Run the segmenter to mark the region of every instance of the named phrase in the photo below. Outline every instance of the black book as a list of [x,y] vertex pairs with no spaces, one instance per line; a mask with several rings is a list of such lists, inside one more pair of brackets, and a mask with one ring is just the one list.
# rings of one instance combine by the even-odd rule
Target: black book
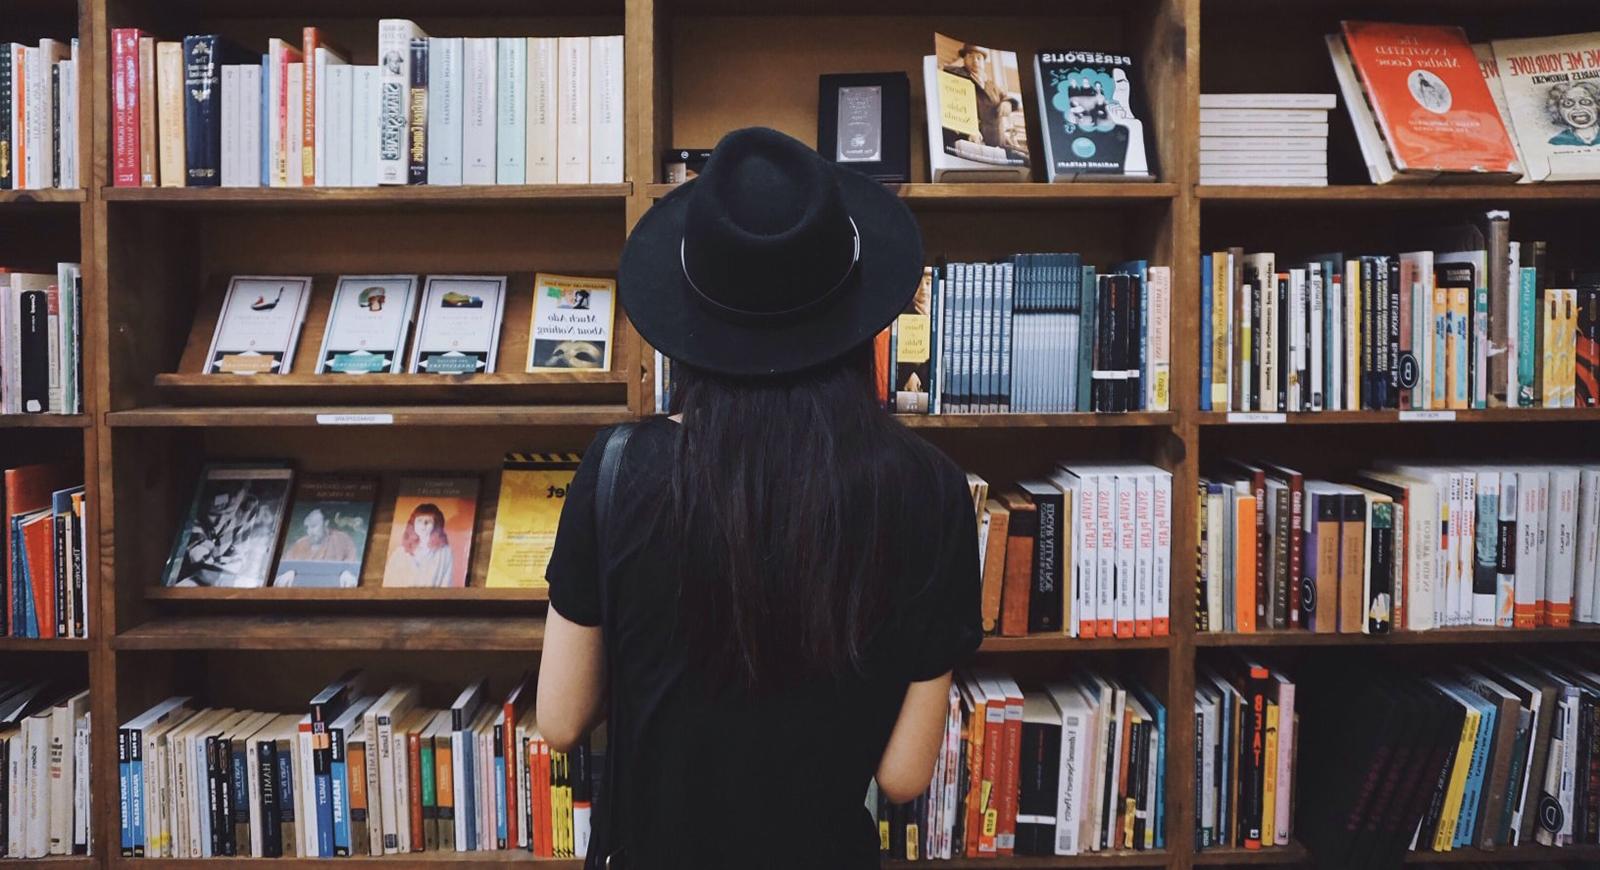
[[1065,528],[1065,497],[1061,490],[1046,480],[1021,481],[1018,485],[1035,503],[1038,525],[1033,555],[1033,567],[1028,606],[1028,628],[1030,633],[1059,633],[1062,629],[1064,599],[1063,594],[1062,548]]
[[1271,687],[1270,671],[1258,665],[1249,665],[1244,676],[1236,682],[1243,700],[1243,718],[1240,724],[1240,738],[1237,785],[1238,803],[1238,842],[1247,847],[1261,844],[1264,803],[1266,709]]
[[1112,392],[1111,386],[1116,366],[1114,360],[1114,338],[1120,322],[1112,275],[1097,276],[1096,302],[1097,308],[1093,353],[1093,368],[1089,411],[1104,412],[1111,410]]
[[1144,397],[1143,367],[1144,363],[1143,329],[1144,313],[1148,302],[1143,278],[1138,274],[1128,274],[1122,279],[1127,288],[1128,310],[1132,316],[1126,319],[1123,356],[1127,377],[1123,400],[1119,410],[1126,411],[1142,410]]
[[1401,368],[1401,284],[1399,274],[1399,257],[1387,256],[1382,258],[1386,266],[1384,277],[1387,311],[1387,339],[1386,360],[1388,392],[1386,397],[1390,408],[1399,408]]
[[1361,403],[1363,409],[1375,409],[1379,407],[1379,397],[1376,384],[1378,365],[1375,336],[1378,317],[1375,288],[1374,258],[1364,255],[1359,258],[1361,277],[1361,311]]
[[1403,714],[1391,735],[1394,747],[1392,757],[1372,791],[1370,803],[1349,845],[1350,860],[1357,861],[1375,850],[1382,839],[1380,829],[1394,820],[1388,815],[1393,811],[1406,774],[1413,771],[1416,756],[1424,749],[1419,743],[1420,726],[1426,724],[1421,718],[1423,711],[1414,695],[1408,694],[1396,699]]
[[1392,627],[1394,581],[1394,503],[1390,501],[1374,501],[1370,508],[1369,531],[1371,543],[1369,564],[1370,578],[1369,589],[1364,601],[1368,634],[1388,634]]
[[1375,679],[1352,679],[1322,695],[1307,695],[1308,708],[1300,720],[1305,732],[1300,741],[1303,745],[1323,747],[1324,751],[1304,753],[1296,777],[1302,783],[1319,783],[1319,787],[1299,789],[1299,831],[1321,867],[1349,867],[1348,854],[1372,797],[1393,752],[1391,734],[1403,714],[1398,703],[1405,691],[1381,674]]
[[277,777],[276,743],[268,738],[258,741],[256,761],[259,779],[262,852],[263,856],[269,858],[281,857],[283,853]]
[[0,741],[0,811],[0,828],[0,843],[9,843],[9,806],[7,802],[12,793],[9,775],[9,747],[10,741]]
[[1290,342],[1290,296],[1289,289],[1290,281],[1287,273],[1278,273],[1272,280],[1276,295],[1276,353],[1277,357],[1275,366],[1276,384],[1268,386],[1276,391],[1277,402],[1276,406],[1279,411],[1287,411],[1288,374],[1293,362],[1292,356],[1289,352]]
[[249,817],[247,741],[244,736],[227,739],[227,753],[228,765],[226,774],[228,801],[231,816],[229,833],[230,855],[248,855],[250,840]]
[[61,126],[60,62],[50,62],[51,118],[52,162],[50,167],[52,188],[60,188],[61,171],[62,141],[60,136]]
[[1027,692],[1024,696],[1015,851],[1017,855],[1054,856],[1056,803],[1060,771],[1061,720],[1059,711],[1047,694]]
[[[215,34],[185,36],[182,43],[184,63],[184,136],[186,148],[186,185],[192,187],[220,187],[222,97],[221,92],[221,66],[259,62],[259,55],[253,59],[243,49]],[[297,173],[301,161],[291,160]],[[299,143],[294,143],[293,153],[299,154]],[[307,57],[304,62],[311,64],[315,59]]]
[[427,38],[416,38],[411,41],[410,90],[410,102],[407,113],[409,128],[409,184],[426,184],[428,180],[427,145],[428,109],[428,62],[429,42]]
[[[11,149],[12,137],[12,112],[13,90],[12,51],[9,44],[0,44],[0,190],[11,189],[15,186],[14,154]],[[0,818],[0,824],[4,824],[4,820]]]
[[210,843],[213,856],[224,856],[228,854],[228,830],[231,826],[231,814],[226,812],[225,794],[223,773],[228,763],[224,757],[223,741],[217,733],[205,736],[206,779],[207,789],[207,809],[210,820]]
[[1431,844],[1438,831],[1449,786],[1450,775],[1458,754],[1461,731],[1465,723],[1466,709],[1453,698],[1429,685],[1438,694],[1442,704],[1453,712],[1459,714],[1448,718],[1454,723],[1454,730],[1447,734],[1441,732],[1441,740],[1445,745],[1442,759],[1436,768],[1430,765],[1427,771],[1427,779],[1422,789],[1426,794],[1418,837],[1418,845],[1427,846]]
[[1418,767],[1414,775],[1409,776],[1409,790],[1394,815],[1394,827],[1391,840],[1384,846],[1390,854],[1396,854],[1407,847],[1432,803],[1436,786],[1447,784],[1449,771],[1465,718],[1465,710],[1430,685],[1424,685],[1422,695],[1428,702],[1432,728],[1423,735],[1426,751],[1418,755]]
[[46,413],[49,409],[50,332],[48,312],[48,291],[43,289],[24,290],[20,295],[19,352],[18,356],[21,385],[21,405],[25,413]]

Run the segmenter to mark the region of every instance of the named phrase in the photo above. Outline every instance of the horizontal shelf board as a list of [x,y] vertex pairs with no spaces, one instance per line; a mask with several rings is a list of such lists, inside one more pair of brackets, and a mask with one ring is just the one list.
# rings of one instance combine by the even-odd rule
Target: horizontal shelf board
[[190,373],[160,373],[155,376],[155,385],[164,397],[178,404],[230,405],[345,404],[349,405],[443,403],[459,406],[476,403],[519,404],[585,404],[623,401],[630,376],[620,371],[567,372],[511,372],[476,374],[404,374],[320,375],[308,373],[241,375]]
[[[106,415],[107,424],[114,427],[306,427],[323,425],[466,426],[604,426],[638,419],[626,405],[509,405],[293,406],[222,406],[188,407],[159,406],[111,412]],[[384,422],[384,415],[391,417],[393,422]]]
[[555,859],[535,858],[523,849],[474,852],[427,852],[396,856],[356,856],[331,859],[285,858],[234,858],[216,859],[135,858],[110,856],[114,865],[131,870],[212,870],[221,866],[284,867],[299,870],[332,870],[353,865],[379,867],[389,870],[411,870],[418,867],[427,870],[453,870],[514,863],[530,863],[553,870],[581,870],[584,862],[578,859]]
[[106,187],[102,189],[103,198],[110,203],[138,203],[162,206],[206,208],[306,206],[311,207],[384,207],[398,205],[498,206],[547,202],[553,205],[568,205],[574,202],[622,202],[632,194],[632,183],[625,182],[620,184],[512,185],[457,186],[400,185],[371,188],[159,188]]
[[[1072,203],[1146,203],[1168,201],[1177,195],[1177,185],[1170,183],[1060,183],[1011,182],[1007,183],[912,183],[887,185],[911,206],[935,208],[944,205],[954,207],[976,205],[999,206],[1043,206]],[[654,200],[676,189],[678,184],[646,184],[647,194]]]
[[924,861],[882,860],[883,867],[918,867],[951,868],[955,870],[966,868],[1032,868],[1046,870],[1050,868],[1109,867],[1166,867],[1171,856],[1166,850],[1120,851],[1089,853],[1072,856],[1029,856],[970,858]]
[[1417,851],[1407,852],[1405,859],[1407,863],[1433,864],[1438,863],[1456,863],[1510,865],[1522,863],[1558,863],[1593,867],[1595,862],[1600,860],[1600,845],[1577,845],[1560,848],[1532,845],[1486,850],[1471,848],[1461,848],[1446,852]]
[[11,204],[63,204],[82,203],[87,200],[87,191],[80,189],[39,189],[17,190],[0,190],[0,205]]
[[112,647],[121,650],[280,650],[458,651],[462,650],[528,652],[540,650],[545,622],[538,617],[381,616],[251,616],[203,616],[156,619],[130,629],[112,639]]
[[908,427],[933,429],[1010,428],[1067,428],[1090,427],[1114,428],[1170,426],[1176,424],[1179,415],[1171,412],[1135,412],[1129,413],[991,414],[944,414],[936,415],[896,414],[895,418]]
[[1195,854],[1193,863],[1198,866],[1285,865],[1296,865],[1304,863],[1307,859],[1307,852],[1301,844],[1292,841],[1287,845],[1253,849],[1229,847],[1219,847],[1203,850]]
[[241,602],[253,604],[276,602],[542,602],[548,601],[548,590],[543,588],[398,588],[374,586],[352,588],[261,588],[255,589],[168,587],[149,587],[144,595],[148,600],[193,602]]
[[[1541,408],[1490,408],[1473,410],[1469,409],[1454,410],[1454,420],[1418,420],[1404,421],[1411,423],[1515,423],[1540,422],[1600,422],[1600,408],[1545,409]],[[1402,412],[1395,410],[1357,410],[1353,411],[1329,411],[1285,414],[1283,423],[1229,422],[1229,412],[1199,412],[1197,416],[1200,426],[1298,425],[1303,426],[1361,424],[1373,425],[1402,422]]]
[[1202,185],[1196,187],[1196,197],[1202,201],[1226,204],[1250,203],[1310,204],[1314,203],[1357,204],[1374,202],[1422,206],[1462,202],[1514,201],[1559,204],[1591,204],[1600,202],[1600,182],[1575,182],[1569,183],[1514,184],[1509,183],[1447,184],[1332,185],[1325,187]]
[[1032,635],[1023,637],[1006,637],[990,636],[983,639],[979,652],[998,653],[1120,650],[1136,650],[1165,649],[1172,645],[1172,636],[1136,638],[1074,638],[1063,635]]
[[91,645],[89,640],[80,638],[37,639],[32,638],[0,637],[0,652],[78,652],[90,650]]
[[1404,631],[1374,636],[1356,634],[1316,633],[1298,630],[1233,633],[1200,632],[1194,635],[1195,645],[1201,647],[1263,647],[1429,645],[1576,643],[1592,643],[1600,641],[1600,626],[1585,626],[1570,628],[1512,629],[1479,627],[1445,628],[1428,631]]
[[0,429],[12,428],[87,428],[91,426],[92,416],[84,414],[67,415],[57,414],[0,414]]

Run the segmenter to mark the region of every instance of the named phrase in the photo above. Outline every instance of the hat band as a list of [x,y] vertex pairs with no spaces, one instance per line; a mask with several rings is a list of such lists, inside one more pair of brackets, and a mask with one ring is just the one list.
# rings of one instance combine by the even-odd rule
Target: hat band
[[852,259],[841,277],[828,291],[799,306],[779,311],[760,311],[730,306],[711,297],[699,288],[689,270],[686,260],[686,242],[680,238],[680,264],[683,275],[689,286],[704,302],[726,313],[743,318],[766,319],[790,316],[816,308],[828,301],[847,283],[856,270],[861,255],[861,238],[853,217],[847,216],[853,232],[853,248]]

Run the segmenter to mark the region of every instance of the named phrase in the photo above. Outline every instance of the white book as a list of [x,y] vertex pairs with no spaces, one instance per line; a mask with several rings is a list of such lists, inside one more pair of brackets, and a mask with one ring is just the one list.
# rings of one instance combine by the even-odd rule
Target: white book
[[316,374],[400,373],[403,369],[405,342],[416,311],[418,277],[413,275],[340,276],[334,292],[315,370]]
[[428,164],[428,181],[430,185],[453,186],[462,184],[462,157],[463,135],[462,120],[464,77],[463,65],[464,43],[461,37],[435,38],[429,39]]
[[1333,264],[1333,274],[1323,274],[1323,288],[1326,323],[1324,332],[1328,339],[1326,348],[1328,379],[1324,386],[1324,407],[1328,410],[1344,410],[1344,381],[1343,362],[1344,358],[1343,307],[1342,264]]
[[89,831],[92,814],[90,799],[91,713],[85,712],[75,724],[74,741],[75,752],[73,794],[72,847],[73,854],[88,854],[90,841]]
[[1341,33],[1325,34],[1325,41],[1338,85],[1372,183],[1386,185],[1397,178],[1396,168],[1368,104]]
[[73,839],[73,792],[76,779],[75,725],[88,711],[88,691],[84,690],[55,704],[50,711],[48,851],[52,855],[70,855]]
[[1326,140],[1329,134],[1329,125],[1325,123],[1222,122],[1207,122],[1200,122],[1199,136],[1267,137],[1304,138]]
[[495,184],[520,185],[525,183],[527,84],[528,69],[527,40],[523,37],[502,37],[497,40],[497,62],[495,150],[496,158]]
[[1114,491],[1114,512],[1115,534],[1114,549],[1116,585],[1114,605],[1116,637],[1134,636],[1137,617],[1136,593],[1137,583],[1137,522],[1136,518],[1137,476],[1123,471],[1112,472]]
[[415,373],[471,374],[494,372],[507,282],[506,277],[447,275],[428,276],[423,293],[408,371]]
[[552,184],[558,182],[557,165],[558,39],[554,37],[529,37],[527,57],[525,177],[527,184]]
[[1170,408],[1171,380],[1171,271],[1169,266],[1151,266],[1148,270],[1149,342],[1147,370],[1144,379],[1148,393],[1146,407],[1152,412],[1164,412]]
[[285,374],[289,372],[310,297],[312,278],[300,276],[236,276],[231,280],[218,317],[217,325],[207,356],[206,373],[265,374]]
[[381,835],[373,839],[373,853],[379,855],[379,843],[383,854],[399,854],[398,822],[402,813],[396,795],[396,760],[394,754],[393,738],[395,727],[418,702],[419,689],[414,685],[404,685],[390,688],[364,713],[364,724],[369,745],[376,744],[378,755],[377,766],[379,785],[376,804],[369,791],[369,807],[381,807]]
[[[1591,101],[1584,116],[1581,97],[1594,95],[1583,91],[1583,81],[1593,88],[1593,71],[1597,68],[1596,51],[1600,44],[1600,31],[1492,41],[1493,55],[1516,143],[1528,178],[1532,181],[1566,181],[1600,179],[1600,152],[1595,147],[1594,106]],[[1550,104],[1568,96],[1569,105],[1559,105],[1553,116]]]
[[[310,715],[306,713],[298,720],[295,739],[292,745],[292,751],[296,781],[297,845],[301,858],[319,858],[318,848],[320,821],[316,806],[314,782],[313,739]],[[407,766],[400,762],[396,770],[402,770]]]
[[356,67],[342,63],[329,66],[325,78],[318,79],[318,101],[322,104],[318,117],[317,142],[315,147],[318,183],[331,187],[349,187],[352,182],[352,158],[354,114],[353,90]]
[[1309,380],[1310,411],[1322,411],[1326,406],[1324,377],[1325,347],[1324,321],[1326,305],[1325,292],[1325,280],[1321,263],[1313,261],[1306,265],[1306,291],[1308,295],[1308,310],[1309,322],[1306,326],[1308,341],[1308,354],[1307,373]]
[[589,182],[594,183],[621,183],[624,179],[625,155],[625,125],[626,109],[624,89],[625,75],[624,36],[594,36],[590,40],[590,79]]
[[262,66],[253,64],[240,67],[240,92],[241,108],[239,120],[239,172],[236,176],[236,187],[259,187],[263,162],[267,157],[262,148]]
[[1477,520],[1477,473],[1471,470],[1460,470],[1462,488],[1461,503],[1463,514],[1460,525],[1461,545],[1457,553],[1459,563],[1456,568],[1460,581],[1458,592],[1457,610],[1461,625],[1469,625],[1473,623],[1475,608],[1473,593],[1473,575],[1476,550]]
[[464,94],[462,162],[462,183],[468,185],[486,185],[495,183],[497,120],[496,86],[497,41],[493,38],[466,38],[464,42]]
[[1538,526],[1539,500],[1538,477],[1548,478],[1548,473],[1528,469],[1520,469],[1515,472],[1517,476],[1518,499],[1517,528],[1518,546],[1516,562],[1514,613],[1514,625],[1518,628],[1531,628],[1535,626],[1539,597],[1538,556],[1540,545]]
[[1232,177],[1221,177],[1202,175],[1199,183],[1203,185],[1252,186],[1311,187],[1326,187],[1328,182],[1325,176],[1296,178],[1259,175]]
[[1154,532],[1152,571],[1152,588],[1153,632],[1157,637],[1170,635],[1172,571],[1171,554],[1172,530],[1172,478],[1170,472],[1152,466],[1150,470]]
[[558,183],[588,183],[590,179],[589,109],[590,41],[588,37],[560,37],[558,43],[558,97],[557,101]]
[[305,103],[301,96],[304,88],[305,62],[288,63],[286,78],[286,92],[289,96],[287,106],[286,135],[287,172],[284,185],[292,188],[305,186],[303,173],[299,171],[300,163],[296,158],[300,153],[301,146],[297,144],[303,142],[305,118]]
[[427,34],[416,23],[406,19],[380,19],[378,33],[378,97],[379,103],[377,168],[379,185],[403,185],[409,183],[409,97],[411,77],[411,43],[413,39],[426,38]]
[[1071,499],[1071,520],[1068,525],[1072,558],[1069,568],[1072,624],[1066,627],[1070,636],[1076,637],[1083,636],[1086,628],[1091,636],[1096,623],[1096,574],[1097,556],[1094,545],[1097,538],[1095,489],[1092,480],[1083,475],[1062,471],[1051,478]]
[[239,115],[243,108],[239,93],[240,85],[240,65],[222,65],[220,73],[221,113],[220,130],[220,185],[224,187],[238,187],[236,176],[239,172],[239,139],[242,133]]
[[[1478,545],[1491,544],[1496,536],[1499,519],[1498,501],[1501,495],[1501,475],[1496,471],[1480,468],[1475,474],[1474,547],[1470,578],[1472,588],[1471,601],[1471,624],[1477,626],[1495,626],[1497,609],[1495,586],[1488,587],[1479,583],[1477,559]],[[1495,513],[1491,516],[1484,515],[1491,502],[1495,505]],[[1487,540],[1479,540],[1485,534],[1489,536]]]
[[1569,465],[1549,468],[1548,524],[1546,570],[1550,625],[1556,627],[1571,626],[1574,598],[1574,580],[1576,567],[1577,517],[1579,494],[1580,470]]
[[1326,178],[1327,170],[1325,165],[1257,163],[1251,164],[1207,165],[1201,167],[1202,178],[1215,179],[1254,178]]
[[1202,110],[1215,109],[1312,109],[1329,110],[1336,106],[1336,95],[1331,93],[1248,93],[1226,94],[1213,93],[1200,95],[1199,105]]
[[1576,563],[1574,584],[1575,618],[1579,623],[1600,623],[1600,609],[1596,603],[1600,593],[1600,543],[1600,467],[1585,467],[1581,471],[1578,505]]
[[50,826],[49,775],[50,737],[51,712],[47,709],[23,719],[22,727],[24,740],[23,835],[21,856],[25,858],[45,858],[49,853]]
[[1326,124],[1328,120],[1328,110],[1297,108],[1229,108],[1217,107],[1213,108],[1202,105],[1200,115],[1200,122],[1302,124]]
[[25,743],[21,728],[17,727],[8,732],[0,730],[0,739],[5,740],[7,760],[6,773],[7,777],[6,802],[6,841],[0,844],[5,856],[11,858],[21,858],[23,851],[23,798]]
[[[48,188],[56,186],[56,135],[55,124],[56,94],[51,77],[57,64],[69,57],[68,47],[56,39],[41,39],[37,52],[30,51],[30,56],[36,59],[36,66],[29,72],[38,76],[37,84],[37,103],[29,108],[29,137],[38,141],[30,143],[30,159],[37,159],[38,182],[37,187]],[[32,110],[37,106],[37,114]]]
[[351,159],[351,185],[357,187],[374,187],[379,185],[379,148],[380,100],[379,71],[376,66],[359,66],[355,68],[352,90],[353,115]]
[[[313,178],[317,186],[331,186],[328,176],[327,148],[331,131],[329,97],[330,70],[342,66],[348,67],[348,60],[326,47],[318,45],[310,62],[314,63],[312,84],[314,89],[313,100]],[[348,112],[343,115],[344,124],[349,124]]]
[[1327,166],[1327,153],[1321,150],[1233,150],[1231,151],[1206,151],[1201,153],[1201,165],[1203,169],[1217,166],[1240,165],[1296,165]]
[[1135,487],[1134,514],[1134,600],[1135,636],[1151,636],[1154,616],[1153,569],[1154,549],[1153,482],[1150,473],[1143,471],[1129,473]]
[[1288,332],[1286,344],[1287,375],[1285,379],[1287,407],[1283,410],[1290,412],[1303,411],[1303,390],[1301,380],[1305,372],[1305,344],[1307,337],[1305,325],[1305,269],[1291,268],[1288,272],[1289,277],[1288,310]]
[[368,809],[369,855],[380,856],[384,853],[384,818],[381,798],[380,763],[380,752],[375,734],[367,724],[367,717],[364,712],[361,728],[365,746]]
[[1308,152],[1326,155],[1327,140],[1314,137],[1252,137],[1230,136],[1201,136],[1199,140],[1203,161],[1219,153],[1239,151],[1266,151],[1274,153],[1295,153]]
[[79,113],[78,40],[74,38],[71,43],[70,59],[59,62],[60,76],[60,144],[59,161],[61,169],[57,185],[65,189],[74,189],[80,187],[78,164],[79,154]]

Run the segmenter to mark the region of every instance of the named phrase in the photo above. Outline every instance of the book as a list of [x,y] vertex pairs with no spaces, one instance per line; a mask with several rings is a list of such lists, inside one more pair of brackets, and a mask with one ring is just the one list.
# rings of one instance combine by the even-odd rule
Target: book
[[413,373],[471,374],[494,372],[507,279],[502,277],[446,275],[432,275],[427,278],[421,298],[415,338],[408,370]]
[[256,588],[267,586],[294,473],[282,465],[212,463],[203,468],[187,515],[180,525],[163,576],[164,586]]
[[407,133],[406,163],[408,184],[428,184],[428,174],[429,62],[428,57],[429,39],[419,35],[410,41],[409,84],[406,117]]
[[382,584],[387,587],[449,588],[466,586],[472,548],[480,480],[475,476],[406,476],[399,480],[392,506],[393,521],[388,542],[389,548]]
[[187,35],[180,46],[185,68],[183,79],[186,185],[203,187],[220,186],[223,180],[224,99],[227,95],[222,92],[223,65],[240,64],[246,60],[246,54],[219,35]]
[[548,588],[544,575],[553,547],[562,509],[580,458],[577,454],[541,453],[513,453],[506,456],[502,466],[489,565],[484,586],[492,588]]
[[306,588],[353,588],[359,584],[367,543],[371,534],[372,511],[376,495],[376,482],[370,479],[305,474],[297,480],[283,545],[279,556],[272,586]]
[[205,372],[209,374],[288,374],[291,368],[310,296],[312,278],[293,276],[247,276],[232,277],[224,297],[207,357]]
[[1600,84],[1596,83],[1594,70],[1600,69],[1600,33],[1592,32],[1492,41],[1489,45],[1498,74],[1498,83],[1529,181],[1591,180],[1600,177],[1600,152],[1594,147],[1600,143]]
[[589,181],[596,184],[623,183],[625,174],[625,53],[623,35],[590,37],[589,116]]
[[427,34],[414,22],[404,19],[381,19],[378,24],[378,183],[386,185],[405,184],[409,181],[410,154],[410,91],[412,79],[412,40],[427,38]]
[[185,59],[183,42],[163,42],[156,44],[156,90],[158,103],[159,133],[159,187],[184,187],[187,182],[187,148],[185,126]]
[[315,374],[399,373],[402,369],[406,339],[416,312],[418,277],[403,275],[340,276],[334,291],[315,370]]
[[462,128],[464,101],[464,40],[459,37],[450,38],[432,37],[429,42],[429,96],[427,122],[428,159],[427,176],[429,185],[452,186],[462,184],[463,135]]
[[526,123],[524,171],[527,184],[552,184],[558,182],[558,37],[529,37],[527,54]]
[[464,50],[463,70],[464,82],[462,117],[462,184],[483,185],[495,183],[497,156],[496,152],[497,92],[499,81],[497,70],[497,41],[493,38],[467,38],[463,40]]
[[1015,52],[990,49],[935,33],[934,53],[924,57],[924,83],[927,105],[930,181],[1026,181],[1032,172],[1020,73]]
[[539,273],[534,277],[534,302],[531,322],[527,371],[558,371],[572,369],[595,369],[605,371],[611,369],[614,317],[615,281],[611,279],[585,278]]
[[1141,104],[1129,78],[1137,71],[1131,57],[1121,54],[1084,50],[1040,51],[1034,58],[1034,85],[1038,100],[1046,180],[1053,182],[1089,177],[1095,180],[1154,180],[1150,167]]
[[558,37],[557,50],[558,65],[557,86],[557,179],[559,183],[590,183],[590,175],[591,47],[589,37],[564,37]]
[[525,168],[527,121],[525,114],[528,73],[527,39],[521,37],[502,37],[497,40],[495,107],[496,122],[495,132],[495,184],[524,184],[526,180]]

